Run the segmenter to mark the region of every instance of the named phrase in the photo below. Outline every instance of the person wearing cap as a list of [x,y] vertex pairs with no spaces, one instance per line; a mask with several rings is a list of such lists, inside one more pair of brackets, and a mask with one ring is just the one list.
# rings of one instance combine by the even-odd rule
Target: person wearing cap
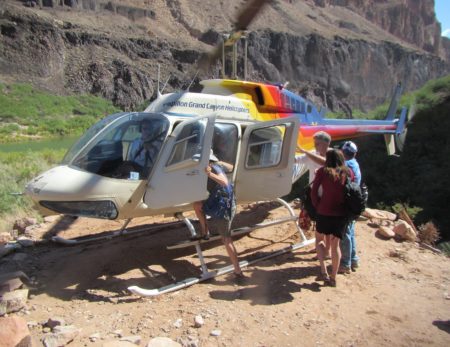
[[[235,246],[232,241],[231,234],[231,224],[235,214],[236,206],[234,197],[232,184],[230,184],[226,175],[222,168],[218,163],[218,159],[211,149],[208,166],[205,169],[208,179],[207,188],[209,195],[206,200],[194,202],[193,207],[200,224],[200,235],[192,237],[191,240],[197,240],[201,239],[208,240],[210,235],[206,218],[206,215],[212,216],[211,220],[217,229],[222,238],[223,243],[229,256],[234,268],[234,273],[237,279],[243,278],[244,276],[240,267]],[[226,207],[222,206],[224,201],[226,201]]]
[[[340,267],[338,272],[342,274],[350,274],[353,269],[354,272],[359,265],[359,258],[356,253],[355,228],[355,221],[351,221],[348,226],[346,231],[343,236],[340,245],[342,254]],[[357,145],[351,141],[346,141],[343,145],[341,149],[345,159],[346,166],[351,169],[354,175],[353,181],[359,185],[361,184],[361,172],[360,167],[355,157],[358,151]]]

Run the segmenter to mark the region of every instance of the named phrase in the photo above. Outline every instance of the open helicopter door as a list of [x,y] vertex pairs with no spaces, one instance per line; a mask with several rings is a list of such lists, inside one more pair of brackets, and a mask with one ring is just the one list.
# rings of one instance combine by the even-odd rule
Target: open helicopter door
[[292,183],[292,173],[299,126],[299,121],[297,117],[290,117],[267,122],[261,122],[247,126],[243,136],[235,183],[236,197],[239,203],[245,202],[271,200],[290,193]]
[[205,199],[208,194],[206,187],[207,177],[204,169],[208,164],[212,138],[214,129],[215,115],[209,115],[188,120],[178,124],[169,136],[157,162],[154,170],[151,175],[146,192],[144,196],[144,201],[151,209],[160,209],[182,205]]

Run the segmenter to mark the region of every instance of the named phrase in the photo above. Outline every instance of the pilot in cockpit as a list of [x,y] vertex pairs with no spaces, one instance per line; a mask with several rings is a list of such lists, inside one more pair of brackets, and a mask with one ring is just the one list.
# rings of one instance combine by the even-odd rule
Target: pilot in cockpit
[[167,131],[165,124],[159,120],[155,120],[143,119],[139,125],[139,129],[141,136],[133,141],[130,146],[129,153],[126,160],[116,169],[112,176],[116,178],[130,178],[132,177],[131,173],[133,172],[138,176],[133,176],[133,179],[139,179],[146,178],[149,174],[154,165],[159,153]]
[[143,175],[147,175],[150,170],[153,166],[160,150],[165,137],[165,128],[162,121],[145,119],[141,122],[140,127],[141,137],[134,140],[131,145],[130,149],[129,160],[133,162],[143,169]]

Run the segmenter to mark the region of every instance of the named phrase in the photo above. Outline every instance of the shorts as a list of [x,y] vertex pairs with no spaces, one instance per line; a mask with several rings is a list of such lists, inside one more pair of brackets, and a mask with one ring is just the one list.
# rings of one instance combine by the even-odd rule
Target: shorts
[[319,233],[327,235],[332,235],[337,237],[341,239],[346,231],[349,221],[345,216],[327,216],[318,214],[316,222],[316,229]]
[[228,219],[218,218],[212,218],[206,223],[208,224],[208,228],[212,234],[218,234],[222,237],[231,237],[231,227],[232,221],[226,220]]
[[[223,218],[216,218],[212,217],[207,223],[211,233],[216,234],[218,234],[223,237],[231,237],[231,228],[232,224],[236,211],[236,206],[233,204],[231,212],[231,216],[230,220]],[[203,207],[204,209],[204,204]]]

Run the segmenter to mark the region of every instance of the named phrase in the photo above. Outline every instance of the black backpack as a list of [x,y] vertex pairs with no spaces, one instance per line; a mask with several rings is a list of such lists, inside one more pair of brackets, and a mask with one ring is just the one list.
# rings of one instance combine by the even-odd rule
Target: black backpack
[[[347,217],[351,220],[357,219],[365,209],[368,196],[367,186],[364,184],[361,186],[351,180],[348,176],[344,188],[344,201],[347,213]],[[363,187],[363,189],[360,188]]]
[[307,212],[309,216],[312,221],[316,221],[317,217],[317,212],[312,202],[311,195],[311,183],[304,188],[303,195],[301,196],[302,208]]

